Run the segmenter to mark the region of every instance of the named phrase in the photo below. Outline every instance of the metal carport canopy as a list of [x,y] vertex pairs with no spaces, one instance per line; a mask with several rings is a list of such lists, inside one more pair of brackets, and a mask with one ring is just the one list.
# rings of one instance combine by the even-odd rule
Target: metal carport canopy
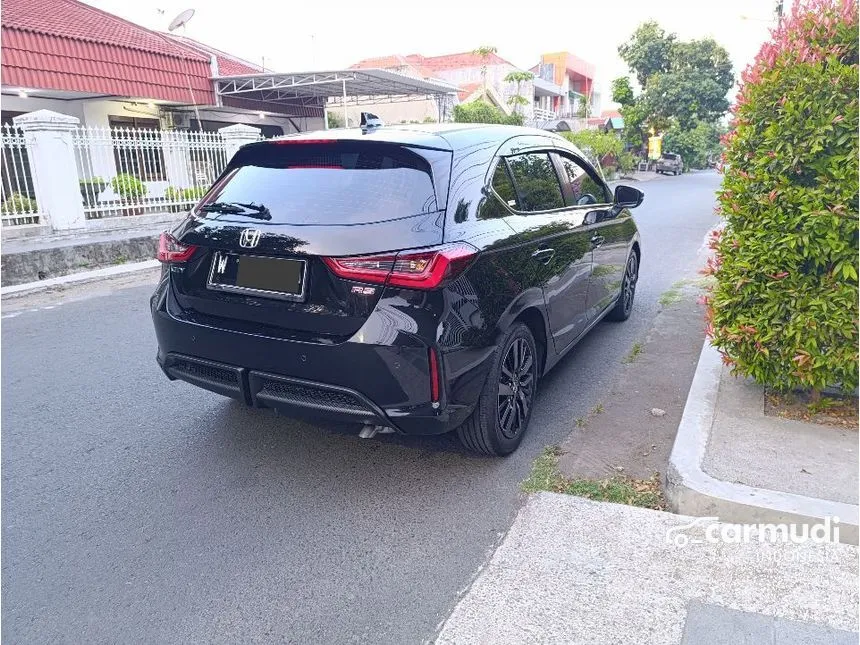
[[349,69],[331,71],[288,73],[265,73],[245,75],[214,77],[216,92],[219,96],[245,98],[256,94],[261,100],[276,102],[282,100],[293,102],[299,101],[303,104],[320,105],[320,99],[342,97],[345,91],[351,105],[425,99],[430,96],[441,96],[456,93],[458,88],[442,81],[421,79],[382,69]]

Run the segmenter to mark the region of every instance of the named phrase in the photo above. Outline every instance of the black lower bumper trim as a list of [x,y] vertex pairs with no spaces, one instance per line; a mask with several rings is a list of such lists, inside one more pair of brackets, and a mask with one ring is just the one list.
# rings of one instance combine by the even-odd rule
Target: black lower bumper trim
[[351,389],[273,374],[253,371],[248,373],[249,393],[251,398],[257,406],[287,411],[302,411],[308,413],[318,413],[328,418],[337,418],[342,420],[390,426],[391,423],[381,409],[363,395]]
[[165,372],[169,377],[182,380],[225,396],[245,400],[243,380],[243,369],[232,366],[177,354],[168,354],[162,367]]

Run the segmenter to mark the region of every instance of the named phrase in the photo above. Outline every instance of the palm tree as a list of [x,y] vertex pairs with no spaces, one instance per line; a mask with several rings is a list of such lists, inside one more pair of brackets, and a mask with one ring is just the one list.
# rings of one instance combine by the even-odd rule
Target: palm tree
[[486,93],[487,84],[486,80],[487,68],[487,63],[490,55],[497,53],[497,48],[494,46],[484,45],[475,49],[472,53],[481,57],[482,61],[481,72],[483,87]]
[[519,114],[519,106],[528,105],[529,100],[521,95],[521,86],[523,82],[530,81],[535,77],[531,72],[517,70],[509,73],[505,76],[504,81],[516,83],[516,93],[508,99],[508,103],[514,107],[514,112]]

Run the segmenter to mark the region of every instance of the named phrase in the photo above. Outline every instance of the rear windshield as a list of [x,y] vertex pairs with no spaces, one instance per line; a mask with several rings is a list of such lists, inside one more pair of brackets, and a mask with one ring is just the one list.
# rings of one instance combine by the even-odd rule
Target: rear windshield
[[[218,202],[248,204],[267,207],[273,223],[308,224],[361,224],[400,218],[436,211],[437,207],[430,165],[421,155],[405,147],[391,144],[342,142],[307,144],[287,144],[269,143],[251,146],[240,151],[225,174],[214,186],[201,205]],[[223,219],[236,217],[216,212],[201,212],[198,207],[198,216]]]

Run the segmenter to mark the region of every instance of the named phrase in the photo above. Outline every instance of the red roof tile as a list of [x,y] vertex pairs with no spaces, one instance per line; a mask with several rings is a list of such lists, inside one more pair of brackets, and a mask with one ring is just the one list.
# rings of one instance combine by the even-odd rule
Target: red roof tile
[[[410,66],[416,70],[423,78],[433,78],[438,71],[468,67],[480,67],[485,64],[482,57],[471,52],[431,57],[425,57],[419,54],[412,54],[404,56],[398,54],[364,59],[350,67],[354,69],[361,69],[376,68],[389,69]],[[510,63],[496,54],[490,54],[486,60],[489,65]]]
[[[484,59],[479,55],[472,52],[461,53],[431,57],[422,57],[422,63],[427,67],[436,71],[461,68],[474,67],[482,67],[485,63]],[[503,64],[511,65],[508,61],[493,53],[486,58],[486,64],[490,65]]]
[[458,97],[461,102],[466,99],[478,89],[484,85],[480,82],[475,83],[471,83],[460,86],[460,90],[458,92]]
[[387,55],[389,56],[373,57],[364,59],[350,66],[351,69],[388,69],[396,67],[402,67],[410,64],[403,56],[397,55]]
[[189,103],[189,76],[196,103],[214,104],[208,56],[192,50],[154,32],[74,0],[4,0],[0,20],[2,27],[0,64],[4,84],[32,88],[52,89],[164,100]]
[[218,71],[218,76],[241,75],[253,74],[265,72],[263,67],[237,57],[200,42],[187,37],[174,34],[163,34],[163,35],[176,41],[179,43],[207,56],[215,56],[217,61]]

